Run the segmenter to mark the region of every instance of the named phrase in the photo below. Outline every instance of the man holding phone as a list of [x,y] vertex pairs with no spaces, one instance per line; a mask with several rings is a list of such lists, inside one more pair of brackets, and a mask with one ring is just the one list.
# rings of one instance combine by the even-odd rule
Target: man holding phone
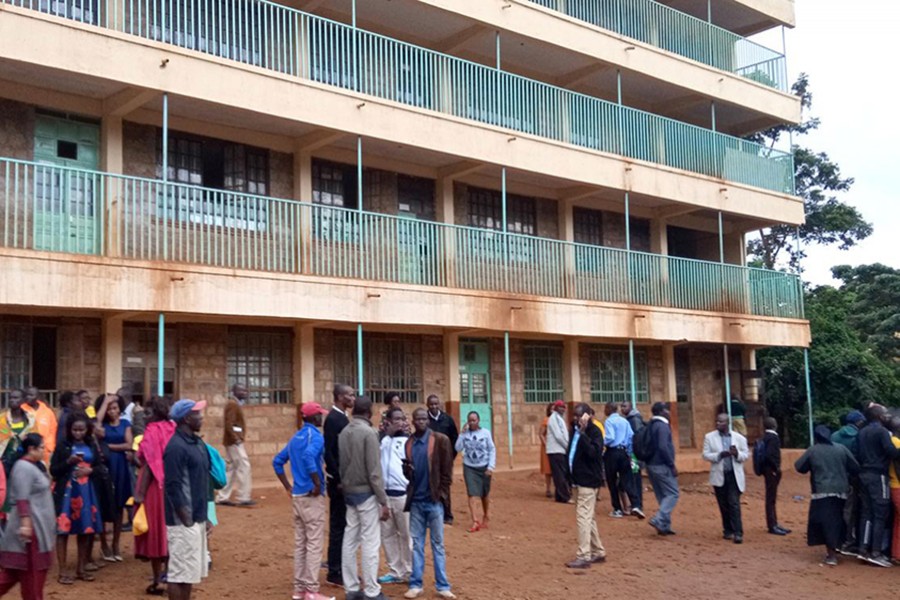
[[743,435],[731,429],[728,414],[722,413],[716,417],[716,430],[705,435],[703,449],[703,459],[711,463],[709,480],[714,489],[721,516],[723,528],[723,539],[732,540],[736,544],[743,543],[743,532],[741,512],[740,497],[745,489],[745,476],[743,463],[750,458],[748,443]]

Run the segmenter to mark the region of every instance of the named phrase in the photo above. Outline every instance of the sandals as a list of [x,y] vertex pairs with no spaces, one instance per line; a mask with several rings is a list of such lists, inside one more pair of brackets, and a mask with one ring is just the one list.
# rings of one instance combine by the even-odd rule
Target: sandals
[[95,581],[95,577],[91,574],[86,572],[76,573],[76,579],[87,582],[91,582]]
[[166,594],[166,591],[160,587],[158,583],[154,583],[149,586],[145,589],[146,594],[151,595],[158,596],[162,596]]
[[59,584],[64,585],[72,585],[75,583],[75,579],[72,575],[66,574],[60,574],[57,580]]
[[481,530],[481,524],[477,522],[476,522],[467,530],[469,533],[473,533],[477,532]]
[[86,563],[83,569],[87,572],[95,572],[99,570],[102,567],[92,562],[90,563]]

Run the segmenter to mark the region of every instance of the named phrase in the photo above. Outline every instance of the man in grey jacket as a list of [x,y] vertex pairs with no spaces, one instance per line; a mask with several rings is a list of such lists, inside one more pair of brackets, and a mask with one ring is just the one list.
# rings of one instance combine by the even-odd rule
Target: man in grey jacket
[[546,451],[550,465],[555,488],[555,501],[562,503],[569,503],[571,496],[567,455],[567,450],[569,442],[569,431],[565,420],[566,408],[565,404],[561,399],[553,403],[553,409],[547,427]]
[[[379,551],[381,543],[379,520],[383,521],[391,517],[384,485],[380,455],[380,445],[377,432],[371,425],[372,403],[366,396],[355,399],[350,424],[340,433],[338,443],[340,475],[347,512],[342,551],[342,574],[347,600],[385,600],[378,582]],[[356,555],[361,546],[362,583],[358,574]]]

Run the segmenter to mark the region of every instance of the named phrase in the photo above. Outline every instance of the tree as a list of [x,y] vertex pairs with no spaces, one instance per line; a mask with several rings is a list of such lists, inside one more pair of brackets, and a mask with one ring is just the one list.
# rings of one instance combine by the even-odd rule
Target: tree
[[844,266],[832,267],[833,276],[843,282],[842,289],[848,293],[851,308],[848,319],[863,341],[875,351],[879,356],[900,368],[900,270],[881,264],[873,264],[856,267]]
[[[806,222],[798,228],[801,245],[797,245],[795,227],[788,225],[776,225],[759,231],[759,238],[748,242],[748,252],[756,263],[772,270],[782,266],[787,254],[787,264],[796,271],[805,254],[803,247],[811,244],[824,245],[838,244],[841,250],[847,249],[872,234],[872,225],[866,221],[856,208],[840,200],[836,195],[850,190],[855,180],[842,176],[839,166],[825,152],[817,152],[795,144],[792,148],[795,159],[795,171],[794,175],[796,194],[804,200]],[[821,121],[817,118],[809,118],[796,125],[779,125],[753,135],[747,138],[772,149],[787,135],[801,136],[819,127]],[[801,98],[802,109],[805,113],[811,108],[812,98],[807,74],[801,74],[792,87],[793,93]]]

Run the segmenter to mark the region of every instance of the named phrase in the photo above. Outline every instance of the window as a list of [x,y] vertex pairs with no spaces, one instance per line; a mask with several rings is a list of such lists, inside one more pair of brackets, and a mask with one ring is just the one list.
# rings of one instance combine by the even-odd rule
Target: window
[[[151,323],[126,323],[123,329],[122,358],[122,386],[130,390],[135,401],[142,401],[158,394],[158,370],[159,366],[158,351],[158,325]],[[163,393],[167,395],[175,395],[177,344],[177,335],[174,327],[166,327],[164,338],[165,345],[163,359]]]
[[[399,392],[404,403],[420,404],[424,402],[421,340],[419,336],[399,336],[372,334],[365,334],[363,340],[365,392],[375,403],[381,403],[388,392]],[[352,334],[336,333],[334,337],[334,365],[335,383],[344,383],[358,389],[357,337]]]
[[[591,389],[591,401],[596,403],[621,402],[631,399],[631,386],[629,362],[629,352],[627,348],[593,347],[590,351]],[[634,349],[635,365],[636,399],[637,403],[649,403],[648,367],[646,350]]]
[[398,212],[401,216],[408,216],[423,220],[435,221],[435,181],[430,179],[399,174],[397,178]]
[[573,207],[574,241],[577,243],[598,246],[603,246],[603,226],[602,211],[594,210],[581,207]]
[[351,165],[330,162],[321,160],[313,159],[312,163],[313,203],[346,208],[357,208],[357,168]]
[[[469,198],[468,202],[469,214],[469,224],[475,227],[498,230],[502,230],[502,197],[499,191],[476,188],[469,188]],[[507,231],[527,235],[536,235],[536,216],[534,199],[515,195],[507,195]]]
[[[159,198],[159,212],[167,217],[171,216],[181,221],[257,231],[265,230],[267,221],[267,202],[238,194],[266,195],[269,191],[268,178],[268,151],[239,144],[178,133],[171,133],[168,142],[168,181],[211,189],[195,189],[171,186]],[[157,152],[157,176],[162,179],[162,140],[160,131]]]
[[238,384],[246,385],[250,393],[249,401],[253,404],[289,404],[293,403],[292,348],[293,340],[291,331],[273,330],[251,330],[240,328],[230,328],[228,334],[228,387]]
[[525,344],[524,349],[524,371],[525,403],[547,403],[562,398],[564,392],[562,380],[562,347],[554,344]]
[[[32,332],[32,328],[29,324],[11,323],[2,323],[0,327],[0,387],[4,392],[25,387],[31,384]],[[6,404],[6,394],[4,394],[4,407]]]

